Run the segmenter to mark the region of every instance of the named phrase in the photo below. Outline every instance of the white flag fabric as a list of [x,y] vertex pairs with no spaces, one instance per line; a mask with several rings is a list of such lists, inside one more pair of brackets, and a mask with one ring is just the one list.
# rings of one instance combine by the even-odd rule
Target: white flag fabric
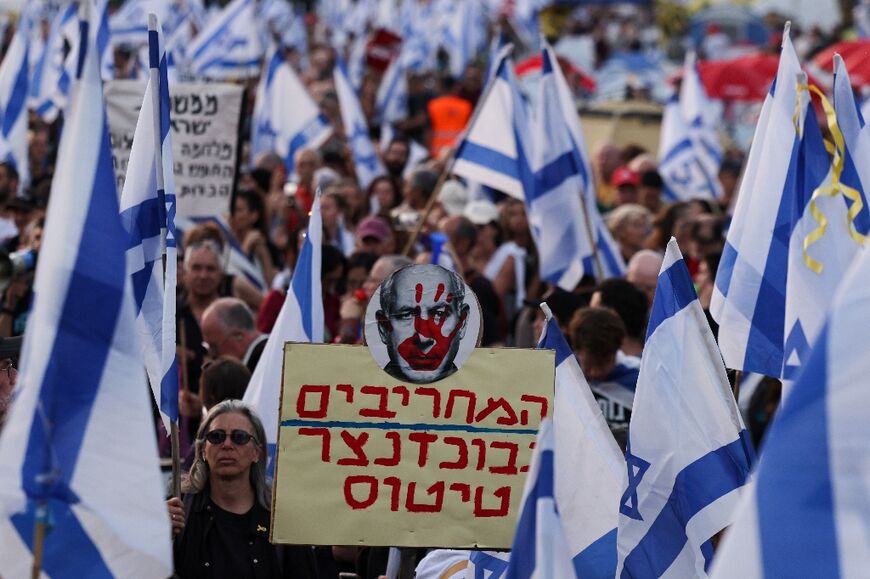
[[29,184],[28,146],[27,142],[28,114],[27,104],[29,88],[29,38],[32,22],[26,10],[19,19],[18,27],[14,35],[0,66],[0,161],[13,163],[19,175],[19,184],[21,189]]
[[192,73],[199,77],[217,80],[239,79],[256,76],[259,72],[264,50],[260,35],[260,30],[256,14],[256,0],[234,0],[217,15],[210,20],[207,25],[194,39],[188,51]]
[[66,66],[65,43],[77,42],[77,32],[76,3],[70,3],[54,16],[46,43],[40,58],[36,62],[33,69],[29,90],[29,106],[47,123],[53,122],[66,105],[72,80],[72,76]]
[[718,200],[722,195],[722,187],[718,179],[718,175],[723,155],[719,132],[722,114],[721,102],[709,99],[700,77],[695,52],[689,52],[686,57],[679,98],[682,115],[688,126],[689,136],[696,154],[711,185],[711,195]]
[[[178,367],[176,362],[175,321],[176,268],[175,195],[169,109],[169,98],[166,55],[162,48],[162,32],[157,21],[147,35],[154,45],[151,51],[154,57],[150,65],[153,72],[147,85],[135,132],[120,204],[121,220],[130,238],[127,250],[127,258],[137,309],[137,327],[146,368],[154,397],[167,433],[170,429],[170,422],[178,422]],[[154,134],[157,127],[161,130],[159,137]],[[164,277],[163,264],[164,256],[166,272]],[[161,151],[155,150],[158,142]]]
[[408,90],[407,71],[400,52],[393,60],[385,72],[377,91],[375,103],[375,122],[395,124],[408,118]]
[[742,180],[733,218],[715,280],[715,286],[711,302],[711,313],[719,325],[718,342],[727,367],[772,376],[779,376],[783,365],[784,320],[787,257],[790,232],[785,225],[788,219],[788,201],[783,202],[783,194],[793,152],[799,144],[794,124],[797,97],[796,84],[800,68],[787,25],[784,32],[782,50],[776,79],[763,105]]
[[0,439],[0,574],[7,578],[31,575],[34,523],[38,515],[52,528],[45,538],[42,571],[50,577],[166,577],[172,573],[171,528],[165,502],[150,405],[135,332],[134,300],[126,267],[127,235],[121,227],[96,44],[97,27],[88,17],[93,14],[92,1],[82,2],[83,58],[62,137],[34,290],[38,296],[28,326],[15,400]]
[[668,244],[651,310],[649,325],[633,407],[626,453],[627,482],[619,503],[618,556],[617,576],[638,578],[653,577],[703,577],[713,551],[708,540],[731,522],[741,489],[746,482],[754,455],[726,376],[725,369],[676,241],[672,238]]
[[263,421],[266,434],[269,461],[267,471],[270,477],[274,467],[274,459],[279,423],[279,406],[285,341],[321,343],[324,338],[324,319],[321,280],[321,261],[322,221],[320,211],[320,194],[318,190],[313,204],[306,237],[294,270],[289,289],[272,331],[242,399],[251,405]]
[[867,377],[870,372],[870,356],[857,354],[856,345],[866,344],[866,330],[870,322],[870,253],[864,248],[834,295],[826,321],[801,374],[779,410],[765,438],[763,454],[738,510],[736,519],[720,544],[712,571],[713,579],[803,577],[863,578],[870,567],[870,545],[867,541],[867,482],[870,478],[870,421],[866,419]]
[[353,89],[343,62],[339,60],[336,64],[333,75],[346,139],[350,146],[356,173],[356,177],[360,187],[365,190],[374,178],[386,172],[376,152],[368,131],[368,125],[355,91]]

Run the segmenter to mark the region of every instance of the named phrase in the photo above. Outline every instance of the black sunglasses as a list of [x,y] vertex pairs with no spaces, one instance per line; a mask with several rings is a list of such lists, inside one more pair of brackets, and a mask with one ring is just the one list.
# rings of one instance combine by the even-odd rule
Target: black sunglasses
[[[230,439],[234,445],[243,446],[253,439],[256,444],[257,442],[255,437],[244,430],[236,429],[229,434]],[[227,438],[227,432],[221,429],[217,429],[209,432],[205,435],[205,439],[210,443],[216,445],[222,444]]]

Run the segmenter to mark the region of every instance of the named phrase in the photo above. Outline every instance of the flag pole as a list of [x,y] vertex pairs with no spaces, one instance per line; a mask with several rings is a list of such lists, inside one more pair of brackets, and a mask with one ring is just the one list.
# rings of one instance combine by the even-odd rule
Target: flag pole
[[43,558],[47,513],[48,511],[47,500],[43,499],[38,502],[36,508],[35,523],[33,535],[33,562],[31,575],[32,579],[40,579]]
[[[159,58],[160,58],[158,41],[152,39],[151,35],[157,32],[158,22],[155,14],[149,12],[148,17],[149,43],[149,51],[152,59],[157,58],[157,66],[149,66],[149,85],[152,98],[154,147],[156,178],[161,219],[160,247],[163,259],[164,277],[166,268],[166,240],[167,236],[166,209],[164,190],[165,185],[162,150]],[[170,437],[172,468],[171,482],[173,496],[180,497],[180,447],[178,421],[170,421]],[[164,299],[174,299],[174,296],[168,296],[164,295]]]

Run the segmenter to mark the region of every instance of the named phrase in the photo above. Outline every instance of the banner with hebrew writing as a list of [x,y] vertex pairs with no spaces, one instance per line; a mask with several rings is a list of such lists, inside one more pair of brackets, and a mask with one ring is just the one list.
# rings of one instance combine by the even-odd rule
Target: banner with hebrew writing
[[365,346],[287,343],[285,349],[283,384],[270,539],[276,543],[473,548],[510,548],[534,441],[541,417],[551,414],[554,377],[554,353],[550,350],[500,349],[477,348],[457,372],[433,384],[401,383],[378,367]]
[[[170,83],[170,110],[177,203],[177,217],[216,217],[228,213],[237,166],[239,125],[243,88],[235,85],[216,83]],[[122,190],[137,120],[146,85],[140,81],[119,80],[106,82],[104,91],[107,105],[107,117],[118,191]]]

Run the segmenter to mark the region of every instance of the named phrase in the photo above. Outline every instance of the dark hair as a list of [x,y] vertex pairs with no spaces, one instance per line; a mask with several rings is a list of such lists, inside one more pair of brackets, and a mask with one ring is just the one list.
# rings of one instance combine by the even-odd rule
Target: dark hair
[[433,193],[438,180],[438,174],[431,170],[427,169],[416,169],[411,176],[411,182],[412,186],[420,190],[425,199],[429,199]]
[[640,181],[642,186],[657,188],[664,188],[664,183],[662,178],[658,171],[654,169],[646,171],[640,174]]
[[620,348],[626,333],[624,324],[617,314],[608,308],[598,307],[587,307],[576,311],[569,325],[569,333],[573,348],[577,351],[584,350],[595,360],[605,360],[613,357]]
[[380,215],[388,215],[390,210],[398,206],[401,202],[401,191],[399,191],[395,182],[389,177],[385,175],[381,175],[374,178],[370,183],[366,190],[366,199],[370,201],[374,193],[374,189],[379,183],[384,182],[388,183],[391,187],[393,191],[393,202],[391,206],[387,207],[380,207]]
[[332,245],[326,244],[321,245],[321,277],[332,271],[340,266],[344,269],[346,266],[346,260],[341,250]]
[[268,239],[269,232],[266,221],[265,203],[262,195],[254,190],[248,189],[241,189],[236,191],[231,213],[235,215],[235,200],[242,199],[247,205],[249,211],[256,212],[258,216],[254,226],[258,230]]
[[603,281],[597,289],[601,297],[601,305],[612,309],[618,314],[624,325],[628,336],[643,341],[649,307],[647,295],[630,282],[620,278],[611,278]]
[[6,169],[8,179],[18,181],[20,177],[16,166],[14,162],[8,161],[0,162],[0,166]]
[[262,191],[268,193],[270,189],[272,174],[272,170],[262,167],[258,167],[250,170],[250,177]]
[[235,399],[242,399],[251,376],[250,372],[246,366],[234,358],[223,356],[203,366],[202,372],[200,376],[200,395],[206,408],[211,408],[224,400]]
[[371,270],[378,258],[377,254],[365,251],[357,251],[350,255],[345,266],[348,270],[360,267],[364,268],[367,272]]

